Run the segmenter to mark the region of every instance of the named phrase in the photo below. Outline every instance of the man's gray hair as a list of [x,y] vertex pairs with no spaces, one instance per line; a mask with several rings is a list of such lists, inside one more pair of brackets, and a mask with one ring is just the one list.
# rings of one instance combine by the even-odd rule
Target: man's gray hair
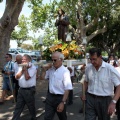
[[64,55],[60,52],[56,51],[51,55],[57,54],[58,58],[64,60]]
[[64,60],[64,55],[61,53],[60,52],[59,58],[63,60]]

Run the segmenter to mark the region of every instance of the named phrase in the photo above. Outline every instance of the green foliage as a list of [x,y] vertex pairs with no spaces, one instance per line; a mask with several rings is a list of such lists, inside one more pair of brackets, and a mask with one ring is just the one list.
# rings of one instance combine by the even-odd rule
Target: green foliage
[[119,47],[120,41],[120,25],[119,21],[117,22],[113,22],[110,24],[108,26],[109,29],[103,34],[97,35],[97,36],[93,38],[91,43],[92,45],[103,49],[104,50],[106,49],[103,47],[107,46],[108,50],[107,49],[108,54],[111,52],[115,53],[114,54],[118,52],[120,49],[120,45]]
[[35,50],[39,50],[40,49],[39,40],[34,38],[33,37],[32,43],[33,41],[33,45]]
[[19,23],[15,30],[12,32],[11,38],[12,40],[16,40],[18,44],[18,47],[20,47],[23,42],[24,41],[28,39],[29,38],[28,33],[28,28],[27,23],[28,25],[27,18],[26,19],[24,15],[22,15],[19,19]]
[[53,3],[46,4],[42,4],[42,0],[38,1],[37,0],[33,0],[32,2],[31,0],[31,4],[33,5],[29,6],[32,10],[31,17],[30,15],[31,23],[31,29],[35,31],[40,28],[43,28],[46,24],[47,22],[47,25],[51,26],[52,21],[54,17],[54,13],[56,12],[55,7],[57,2],[55,1],[51,2]]
[[[30,6],[33,11],[31,15],[32,25],[32,29],[36,30],[37,29],[45,27],[46,25],[51,27],[51,25],[53,26],[55,19],[56,15],[57,17],[57,12],[59,8],[61,8],[68,14],[70,21],[71,25],[76,25],[76,10],[77,10],[75,6],[78,6],[79,8],[78,0],[70,0],[68,3],[68,0],[59,0],[59,2],[58,2],[55,0],[54,0],[49,4],[42,4],[42,0],[32,0],[31,3],[34,4]],[[95,17],[99,16],[99,26],[103,26],[105,23],[106,18],[107,20],[107,16],[111,14],[115,8],[118,8],[120,2],[118,1],[113,2],[113,3],[108,0],[102,1],[104,0],[99,0],[95,1],[91,0],[83,0],[82,3],[82,14],[85,19],[88,22],[86,23],[90,23]],[[104,15],[104,19],[103,17]]]
[[21,48],[28,50],[33,50],[33,46],[29,44],[23,44],[22,43]]
[[[116,0],[112,1],[108,0],[82,0],[82,7],[80,10],[80,4],[77,4],[81,1],[77,0],[69,0],[69,3],[68,0],[59,0],[59,3],[57,0],[53,0],[50,4],[42,4],[42,0],[29,0],[30,4],[31,2],[30,8],[33,10],[30,18],[32,22],[31,23],[31,29],[35,31],[41,28],[45,29],[46,27],[45,34],[43,44],[46,46],[50,46],[54,43],[53,42],[57,37],[57,32],[55,28],[54,27],[55,20],[57,15],[57,12],[59,8],[62,8],[69,17],[71,26],[72,25],[76,25],[74,26],[79,27],[78,23],[77,25],[76,14],[76,10],[77,10],[82,13],[80,17],[79,15],[80,21],[82,16],[83,16],[85,24],[86,25],[92,22],[93,19],[98,17],[99,19],[97,23],[88,31],[86,32],[87,36],[91,35],[94,31],[99,29],[103,28],[104,25],[107,25],[107,30],[108,30],[105,34],[101,34],[91,40],[89,43],[92,47],[92,45],[102,47],[104,50],[103,45],[104,41],[108,47],[109,47],[116,43],[117,45],[119,42],[119,37],[117,29],[119,29],[119,24],[117,25],[118,21],[119,23],[120,13],[120,0]],[[77,5],[78,9],[76,7]]]
[[43,57],[41,57],[47,61],[51,61],[51,55],[52,53],[48,47],[47,49],[43,51]]
[[0,0],[0,3],[4,1],[2,0]]

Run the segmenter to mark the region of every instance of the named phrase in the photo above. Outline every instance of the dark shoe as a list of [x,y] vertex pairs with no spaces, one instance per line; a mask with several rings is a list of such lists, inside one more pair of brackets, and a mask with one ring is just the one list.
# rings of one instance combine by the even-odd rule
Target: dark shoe
[[46,100],[44,100],[43,103],[46,103]]
[[0,105],[4,104],[4,102],[0,102]]
[[79,113],[83,113],[83,109],[81,108],[79,111]]

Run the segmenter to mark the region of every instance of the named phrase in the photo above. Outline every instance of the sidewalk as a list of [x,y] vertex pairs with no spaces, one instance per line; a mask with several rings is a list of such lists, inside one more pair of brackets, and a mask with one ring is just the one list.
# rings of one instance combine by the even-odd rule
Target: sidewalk
[[[74,87],[73,91],[74,93],[73,104],[67,107],[67,110],[68,120],[84,120],[84,118],[83,114],[81,114],[80,115],[79,110],[82,106],[82,103],[79,97],[80,94],[82,90],[81,89],[81,84],[79,83],[74,83],[73,87]],[[36,104],[37,116],[38,120],[44,120],[44,109],[45,103],[44,105],[43,100],[45,100],[46,95],[47,91],[47,87],[48,85],[47,81],[42,80],[38,80],[37,82],[36,93]],[[13,113],[15,105],[15,103],[12,103],[12,100],[8,100],[2,105],[0,105],[0,120],[11,120]],[[30,120],[30,115],[28,110],[26,106],[25,107],[23,113],[21,115],[21,120]],[[54,120],[59,120],[56,114]],[[110,120],[118,120],[115,117],[117,116],[114,116],[114,118]],[[0,82],[1,83],[1,80]],[[1,84],[0,85],[1,87]]]

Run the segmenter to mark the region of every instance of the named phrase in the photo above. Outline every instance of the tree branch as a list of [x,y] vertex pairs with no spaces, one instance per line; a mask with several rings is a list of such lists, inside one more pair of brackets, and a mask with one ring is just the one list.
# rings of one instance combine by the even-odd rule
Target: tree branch
[[0,26],[1,28],[5,28],[9,25],[11,21],[11,17],[15,9],[17,4],[18,4],[18,0],[11,0],[13,1],[9,0],[6,0],[6,5],[4,13],[1,19],[0,20]]
[[15,21],[16,19],[16,17],[17,19],[21,11],[25,0],[6,0],[6,5],[4,13],[1,19],[0,20],[0,28],[5,29],[3,28],[7,28],[8,25],[11,24],[11,21]]
[[99,34],[101,34],[107,31],[107,29],[105,25],[103,28],[95,31],[89,36],[87,38],[88,43],[92,38]]
[[11,17],[12,22],[11,20],[12,25],[11,23],[11,29],[13,29],[18,23],[18,18],[23,7],[23,5],[25,1],[26,0],[19,0],[17,6],[16,4],[16,8],[15,8],[13,13]]
[[85,26],[86,31],[87,31],[93,27],[98,21],[99,17],[96,17],[96,19],[95,17],[93,21],[92,19],[92,22]]

